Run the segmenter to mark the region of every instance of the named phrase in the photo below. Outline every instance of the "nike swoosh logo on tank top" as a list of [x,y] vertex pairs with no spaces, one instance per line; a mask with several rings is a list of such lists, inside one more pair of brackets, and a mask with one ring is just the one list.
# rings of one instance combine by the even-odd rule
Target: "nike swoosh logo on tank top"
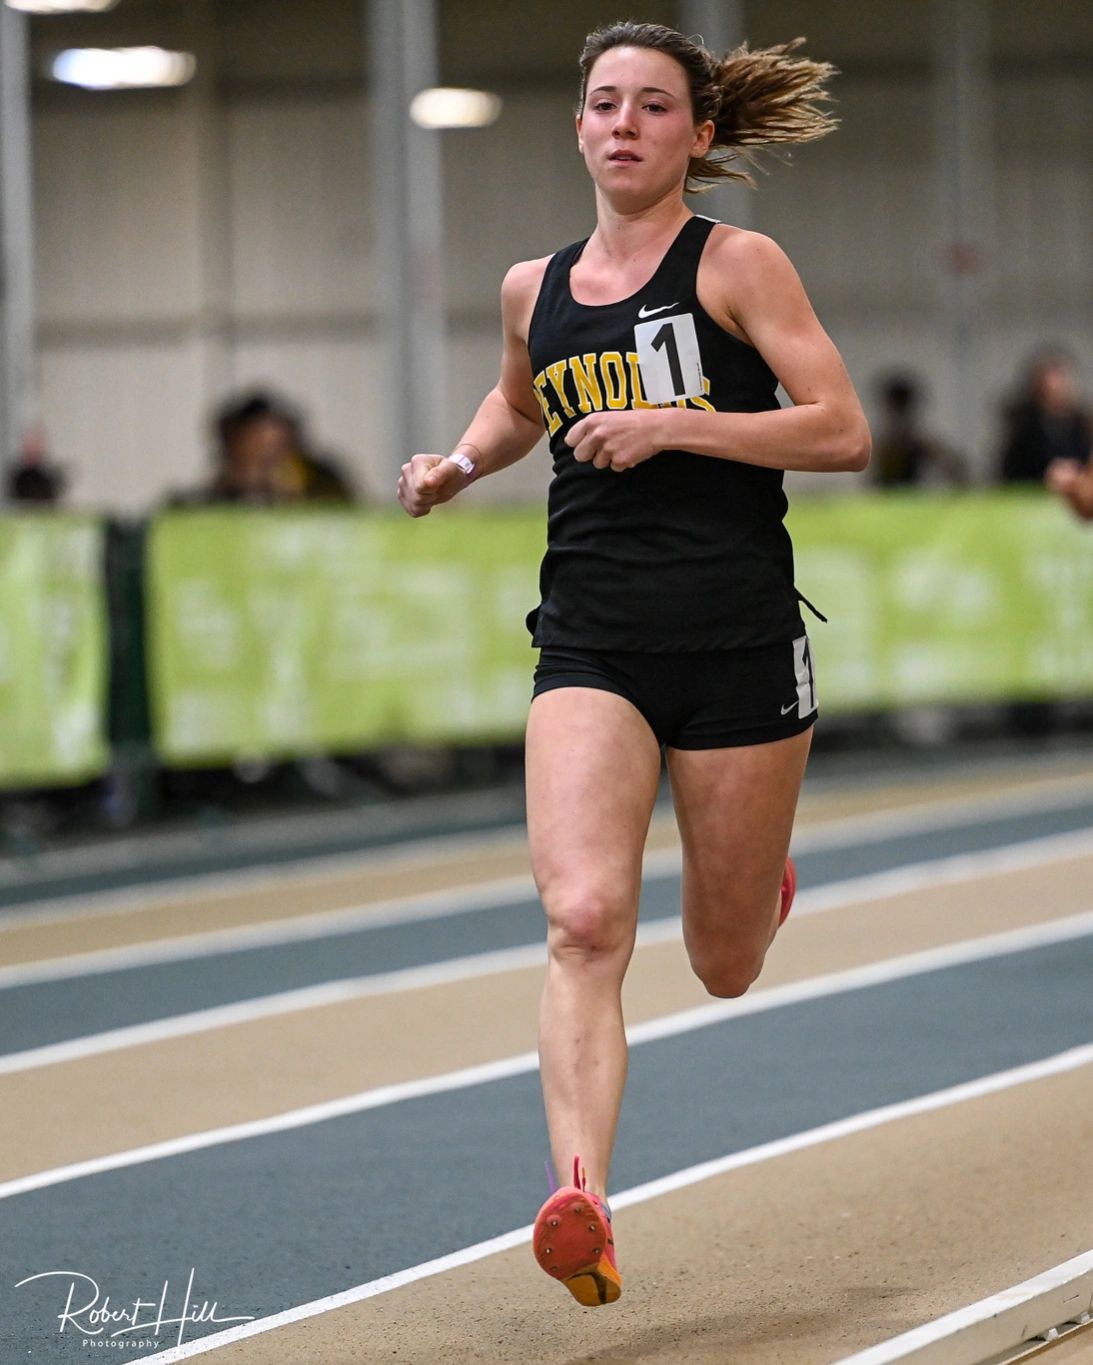
[[644,319],[676,306],[674,300],[672,303],[653,308],[649,308],[644,305],[639,309],[638,317]]

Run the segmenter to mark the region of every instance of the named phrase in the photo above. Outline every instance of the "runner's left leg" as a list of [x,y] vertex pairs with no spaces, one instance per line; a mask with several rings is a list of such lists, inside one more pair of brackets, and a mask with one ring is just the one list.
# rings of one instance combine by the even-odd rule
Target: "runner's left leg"
[[667,759],[683,850],[682,907],[685,943],[694,971],[712,995],[726,997],[741,996],[760,973],[766,953],[778,929],[781,906],[781,890],[796,807],[811,740],[811,729],[789,738],[750,746],[687,750],[668,748]]

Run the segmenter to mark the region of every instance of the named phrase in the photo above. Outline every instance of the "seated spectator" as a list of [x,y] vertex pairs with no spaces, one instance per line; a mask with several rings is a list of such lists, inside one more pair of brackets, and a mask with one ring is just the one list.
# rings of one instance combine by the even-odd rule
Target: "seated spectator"
[[16,464],[9,468],[6,493],[9,501],[15,503],[31,503],[41,505],[53,505],[60,501],[64,483],[63,476],[55,468],[31,464]]
[[292,449],[292,424],[288,413],[266,395],[255,394],[240,400],[232,400],[220,410],[216,420],[219,448],[217,455],[217,471],[207,493],[209,501],[266,503],[284,500],[280,472]]
[[955,451],[921,426],[922,386],[912,375],[899,373],[889,376],[878,383],[877,389],[881,402],[881,416],[875,427],[871,465],[875,482],[884,487],[906,486],[941,481],[962,484],[967,483],[967,473],[963,461]]
[[317,453],[312,447],[299,421],[295,420],[291,427],[291,449],[280,471],[281,484],[286,496],[296,499],[345,502],[354,500],[354,489],[338,463],[330,455]]
[[1073,361],[1063,349],[1052,347],[1036,353],[1027,364],[1022,385],[1005,412],[1006,432],[999,458],[1000,475],[1003,482],[1043,482],[1053,462],[1060,461],[1086,465],[1093,443],[1093,423],[1079,396]]
[[40,505],[54,505],[59,502],[64,492],[65,478],[61,469],[49,461],[44,434],[40,429],[32,429],[24,439],[18,458],[8,467],[5,492],[7,500],[12,503],[28,503]]
[[349,481],[333,460],[314,454],[309,447],[301,417],[287,404],[267,392],[255,391],[229,400],[218,412],[213,426],[218,440],[216,471],[211,483],[185,502],[231,502],[266,505],[312,500],[351,501],[354,495]]

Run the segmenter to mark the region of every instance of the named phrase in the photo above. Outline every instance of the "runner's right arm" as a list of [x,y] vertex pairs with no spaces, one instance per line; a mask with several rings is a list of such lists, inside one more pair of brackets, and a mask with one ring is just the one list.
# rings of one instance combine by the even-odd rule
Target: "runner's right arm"
[[[529,322],[547,261],[543,260],[515,264],[507,273],[501,291],[504,343],[499,381],[482,402],[476,414],[452,453],[462,455],[474,462],[476,479],[510,466],[528,454],[544,433],[542,413],[534,393],[527,339]],[[402,469],[398,487],[399,500],[412,518],[427,515],[432,507],[448,501],[468,485],[472,478],[459,464],[437,454],[417,454]]]

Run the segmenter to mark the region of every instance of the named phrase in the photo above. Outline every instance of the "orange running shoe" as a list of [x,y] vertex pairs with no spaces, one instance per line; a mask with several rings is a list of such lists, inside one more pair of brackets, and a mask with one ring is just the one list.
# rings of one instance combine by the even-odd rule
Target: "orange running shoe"
[[538,1264],[547,1274],[563,1282],[582,1306],[598,1306],[616,1301],[622,1293],[621,1280],[616,1261],[610,1210],[605,1200],[585,1190],[585,1179],[577,1157],[574,1161],[574,1185],[556,1190],[542,1207],[536,1219],[533,1235],[533,1251]]
[[794,862],[792,858],[787,858],[781,889],[781,908],[779,922],[779,927],[784,923],[790,912],[797,888],[797,880]]

